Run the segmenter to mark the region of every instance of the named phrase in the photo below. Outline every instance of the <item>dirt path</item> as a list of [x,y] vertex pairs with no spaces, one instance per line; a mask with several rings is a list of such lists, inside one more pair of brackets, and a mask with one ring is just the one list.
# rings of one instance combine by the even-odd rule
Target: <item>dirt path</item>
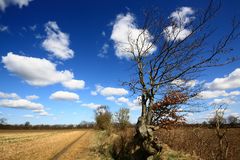
[[55,156],[53,160],[92,160],[92,159],[96,160],[98,159],[96,155],[91,151],[95,144],[96,143],[95,138],[96,132],[94,131],[89,130],[81,135],[81,136],[74,141],[63,149],[59,154]]
[[91,151],[93,146],[96,145],[95,136],[96,138],[96,131],[92,130],[54,130],[52,131],[18,131],[0,132],[0,160],[20,160],[18,159],[25,160],[49,160],[53,159],[54,160],[58,159],[67,160],[74,160],[81,159],[85,160],[90,159],[96,159],[94,154]]
[[67,152],[70,148],[71,147],[76,143],[86,134],[87,134],[87,130],[86,132],[82,133],[82,135],[81,135],[69,144],[66,146],[60,151],[51,158],[53,160],[58,160],[61,156],[65,154],[65,152]]

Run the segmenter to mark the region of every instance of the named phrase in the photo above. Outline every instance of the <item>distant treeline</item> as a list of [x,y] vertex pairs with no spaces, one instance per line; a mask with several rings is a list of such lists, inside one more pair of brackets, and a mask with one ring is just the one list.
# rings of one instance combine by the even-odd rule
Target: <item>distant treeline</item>
[[[37,129],[41,130],[50,129],[85,129],[96,128],[96,124],[94,122],[90,122],[82,123],[76,125],[70,124],[66,125],[66,124],[46,125],[48,124],[31,125],[31,124],[26,122],[25,124],[13,124],[15,125],[9,124],[0,124],[0,129],[11,129],[15,130],[28,129]],[[199,124],[188,124],[184,123],[186,124],[170,124],[165,126],[161,126],[160,124],[160,128],[177,128],[181,127],[194,128],[198,127],[205,128],[212,128],[216,127],[212,124],[201,123]],[[236,124],[224,124],[220,127],[227,128],[240,128],[240,123]],[[118,128],[118,124],[114,124],[112,125],[116,128]],[[134,124],[130,124],[129,127],[133,127],[135,126]]]
[[[17,130],[34,129],[44,130],[47,129],[84,129],[97,128],[95,122],[82,122],[79,124],[57,124],[53,125],[43,124],[33,125],[29,123],[31,122],[25,122],[25,124],[0,124],[0,129],[10,129]],[[119,124],[118,123],[117,123],[110,124],[116,128],[119,128]],[[129,127],[134,127],[134,125],[130,124],[129,123]]]
[[93,128],[95,127],[95,123],[91,122],[86,122],[75,125],[71,124],[66,125],[66,124],[47,125],[47,124],[32,125],[28,122],[24,123],[26,124],[0,124],[0,129],[20,129],[18,130],[25,129],[80,129],[89,128]]
[[[170,124],[163,126],[160,125],[160,128],[176,128],[174,127],[178,128],[181,127],[185,128],[183,127],[190,128],[201,128],[199,127],[204,128],[214,128],[216,127],[215,124],[204,123],[192,124],[185,123],[183,124]],[[235,123],[237,124],[223,124],[222,123],[221,128],[240,128],[240,123]]]

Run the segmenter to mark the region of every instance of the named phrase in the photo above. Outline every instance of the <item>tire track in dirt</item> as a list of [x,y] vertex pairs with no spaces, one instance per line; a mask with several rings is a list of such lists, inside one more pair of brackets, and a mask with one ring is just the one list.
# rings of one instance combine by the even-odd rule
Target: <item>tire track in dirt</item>
[[51,159],[52,160],[58,160],[61,156],[62,155],[73,145],[79,141],[83,136],[87,134],[87,131],[85,132],[73,141],[65,147],[59,152],[54,155]]

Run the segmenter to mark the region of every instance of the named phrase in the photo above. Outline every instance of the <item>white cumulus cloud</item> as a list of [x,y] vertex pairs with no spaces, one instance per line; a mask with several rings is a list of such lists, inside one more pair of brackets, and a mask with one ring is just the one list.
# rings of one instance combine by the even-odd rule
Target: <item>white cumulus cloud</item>
[[99,94],[103,96],[109,97],[110,96],[122,96],[128,94],[128,91],[126,89],[122,88],[106,87],[104,87],[100,85],[96,85],[96,90],[91,92],[92,95],[96,95]]
[[45,86],[57,83],[68,81],[72,79],[74,77],[72,72],[71,72],[67,70],[61,71],[57,71],[56,67],[57,65],[43,58],[43,59],[18,55],[11,52],[6,55],[2,57],[2,63],[4,64],[4,68],[5,68],[9,71],[20,77],[24,80],[29,84],[35,86]]
[[2,99],[4,100],[0,100],[0,106],[5,107],[12,108],[16,108],[29,109],[35,111],[33,112],[38,111],[39,111],[39,113],[45,112],[44,107],[43,105],[39,103],[35,103],[25,99]]
[[172,21],[173,21],[179,26],[185,25],[184,26],[189,23],[194,19],[196,18],[192,16],[194,14],[194,10],[190,7],[181,7],[179,8],[175,11],[171,13],[170,17]]
[[93,109],[95,109],[99,107],[100,106],[102,106],[100,104],[90,103],[83,103],[85,104],[81,104],[81,106],[86,107]]
[[4,100],[0,100],[0,106],[12,108],[23,108],[35,110],[40,110],[44,108],[44,106],[42,104],[38,103],[34,103],[29,101],[25,99],[2,99]]
[[14,108],[19,109],[28,109],[33,111],[34,112],[38,112],[36,113],[42,114],[44,113],[48,115],[48,114],[45,110],[45,106],[39,103],[32,102],[31,100],[35,99],[39,96],[34,95],[28,96],[24,99],[19,96],[15,93],[8,93],[0,92],[0,107]]
[[124,105],[128,106],[131,110],[134,110],[141,109],[141,98],[139,97],[135,98],[137,99],[132,100],[132,101],[125,97],[122,97],[116,98],[112,96],[105,98],[110,101],[112,101],[119,105]]
[[192,87],[197,86],[195,85],[199,82],[196,80],[192,80],[186,81],[181,79],[177,79],[171,82],[173,85],[180,86]]
[[22,117],[27,118],[34,118],[34,115],[31,115],[27,114],[29,115],[25,115]]
[[69,36],[68,34],[62,32],[56,22],[52,21],[49,21],[45,26],[45,30],[47,34],[47,35],[46,39],[43,41],[42,45],[44,49],[51,53],[56,57],[63,60],[69,59],[74,57],[74,52],[73,50],[69,48],[70,43]]
[[105,98],[107,99],[105,100],[114,101],[115,99],[115,97],[114,96],[110,96]]
[[0,98],[9,99],[7,98],[15,99],[19,99],[20,97],[15,93],[8,93],[0,92]]
[[208,90],[200,92],[198,97],[203,99],[207,99],[221,97],[236,96],[240,95],[240,91],[235,91],[229,92],[229,93],[223,90],[216,90],[210,91],[212,90]]
[[25,97],[27,98],[25,99],[30,100],[35,100],[39,98],[39,96],[35,95],[30,95]]
[[164,31],[165,37],[168,41],[172,41],[176,40],[176,41],[185,39],[187,36],[191,34],[191,30],[183,28],[176,27],[172,26],[167,26],[169,27],[166,27]]
[[80,96],[76,94],[76,93],[64,91],[58,91],[56,92],[52,94],[51,94],[49,98],[53,100],[59,100],[72,101],[76,101],[80,99],[79,97]]
[[29,2],[34,1],[32,0],[0,0],[0,10],[5,11],[6,8],[11,5],[16,5],[20,8],[22,8],[24,6],[28,6]]
[[[122,58],[126,58],[128,59],[133,57],[133,55],[129,52],[130,50],[137,56],[138,50],[139,48],[143,49],[139,52],[143,55],[140,56],[145,56],[149,54],[150,54],[156,50],[156,48],[152,43],[153,36],[150,34],[148,30],[146,30],[143,33],[143,29],[138,28],[136,24],[135,23],[135,17],[130,13],[125,14],[127,15],[121,14],[117,15],[117,17],[114,23],[112,32],[111,36],[111,40],[115,41],[114,42],[115,53],[117,57]],[[129,42],[134,45],[133,46],[132,48]],[[136,47],[136,43],[140,47],[138,48]]]
[[231,89],[240,88],[240,68],[235,69],[232,73],[231,73],[227,76],[223,78],[218,78],[214,79],[211,83],[208,83],[206,84],[207,88],[214,90],[224,90]]
[[225,97],[227,98],[215,99],[211,102],[210,101],[210,105],[219,105],[224,104],[228,105],[236,103],[236,102],[233,98],[229,97]]
[[69,89],[75,90],[76,89],[83,89],[85,86],[85,81],[81,80],[77,80],[73,79],[72,80],[66,81],[62,83],[63,86]]
[[195,14],[194,13],[194,10],[190,7],[180,7],[175,11],[171,13],[169,17],[170,19],[173,23],[173,25],[171,25],[165,28],[163,33],[164,33],[165,38],[169,41],[176,41],[185,39],[192,31],[190,30],[192,29],[186,28],[186,25],[190,23],[195,17],[191,15]]
[[49,114],[48,112],[44,111],[43,111],[38,114],[41,116],[52,116],[54,114]]

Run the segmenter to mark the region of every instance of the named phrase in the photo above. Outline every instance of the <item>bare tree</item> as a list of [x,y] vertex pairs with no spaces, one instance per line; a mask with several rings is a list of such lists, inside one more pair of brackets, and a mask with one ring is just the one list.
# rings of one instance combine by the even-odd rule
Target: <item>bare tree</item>
[[233,126],[237,124],[238,122],[238,117],[233,115],[229,115],[227,118],[229,124]]
[[227,160],[228,155],[229,145],[227,137],[227,133],[228,129],[227,127],[224,127],[224,114],[226,110],[226,109],[225,105],[222,104],[218,106],[216,104],[215,109],[216,107],[215,112],[214,119],[215,125],[215,134],[217,138],[218,142],[218,147],[216,149],[216,154],[215,154],[212,152],[213,159],[220,160]]
[[116,122],[117,122],[120,129],[126,129],[126,127],[130,124],[129,119],[129,109],[127,108],[120,108],[118,112],[115,113]]
[[7,120],[6,118],[0,118],[0,125],[2,125],[6,124]]
[[[186,24],[186,19],[179,14],[176,20],[172,18],[165,20],[160,14],[159,10],[155,10],[145,13],[145,19],[141,31],[135,39],[130,32],[128,40],[129,46],[123,52],[130,53],[131,59],[134,63],[135,72],[133,77],[129,81],[122,83],[130,88],[132,92],[141,96],[141,107],[142,105],[141,115],[138,120],[136,131],[137,135],[135,136],[143,151],[150,155],[162,150],[152,136],[153,127],[148,125],[157,124],[165,117],[177,117],[176,113],[180,111],[177,106],[187,103],[197,95],[200,90],[192,85],[187,85],[200,75],[200,72],[210,67],[221,66],[235,61],[236,57],[230,55],[232,49],[230,43],[240,36],[238,32],[239,26],[239,22],[235,20],[232,21],[231,30],[217,40],[210,39],[216,32],[216,28],[211,28],[210,22],[216,15],[220,8],[221,4],[214,4],[212,0],[204,10],[200,11],[195,14],[194,20],[188,20]],[[183,34],[186,32],[186,28],[190,28],[188,34]]]

